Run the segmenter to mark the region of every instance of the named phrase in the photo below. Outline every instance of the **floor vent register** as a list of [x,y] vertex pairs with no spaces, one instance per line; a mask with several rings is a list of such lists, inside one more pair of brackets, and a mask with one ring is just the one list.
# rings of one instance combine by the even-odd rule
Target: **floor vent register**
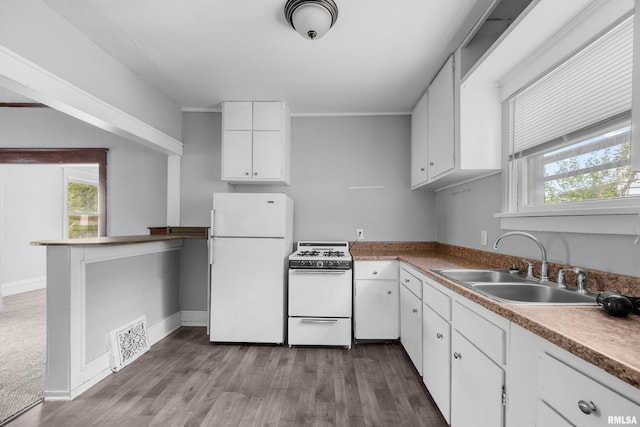
[[114,329],[110,332],[112,352],[112,370],[116,372],[135,360],[150,349],[147,327],[146,315],[118,328]]

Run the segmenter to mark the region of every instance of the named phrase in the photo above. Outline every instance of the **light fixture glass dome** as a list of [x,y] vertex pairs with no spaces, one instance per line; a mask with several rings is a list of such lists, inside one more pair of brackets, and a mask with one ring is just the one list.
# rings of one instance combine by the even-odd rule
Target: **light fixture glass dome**
[[285,6],[285,16],[294,29],[305,38],[313,40],[321,38],[331,27],[336,20],[338,11],[335,3],[331,0],[288,0]]

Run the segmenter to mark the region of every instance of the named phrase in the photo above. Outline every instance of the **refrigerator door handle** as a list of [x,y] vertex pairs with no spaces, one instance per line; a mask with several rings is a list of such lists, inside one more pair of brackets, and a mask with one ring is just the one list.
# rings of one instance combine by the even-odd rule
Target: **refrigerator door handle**
[[215,235],[215,209],[212,209],[210,215],[210,233],[209,231],[210,237],[216,236]]

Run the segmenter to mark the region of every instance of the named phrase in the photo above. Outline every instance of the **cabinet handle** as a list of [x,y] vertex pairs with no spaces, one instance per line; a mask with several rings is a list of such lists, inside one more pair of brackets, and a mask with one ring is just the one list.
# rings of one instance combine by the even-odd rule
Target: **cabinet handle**
[[392,294],[392,291],[391,290],[387,290],[387,294],[390,295]]
[[461,353],[457,352],[453,352],[455,353],[453,355],[455,359],[461,359],[462,357]]
[[421,168],[420,171],[423,172],[425,171],[425,168]]
[[415,308],[413,308],[412,311],[413,313],[417,313],[419,311]]
[[441,339],[443,338],[443,334],[438,332],[436,335],[437,339]]
[[592,401],[587,402],[583,400],[581,400],[577,403],[579,408],[583,413],[588,415],[594,413],[597,409],[595,405]]
[[258,172],[254,172],[254,176],[257,176],[258,174]]
[[405,283],[409,283],[410,282],[410,278],[409,280],[408,278],[404,280]]
[[377,271],[373,271],[372,273],[373,275],[377,275],[379,273]]
[[248,176],[251,174],[249,172],[245,172],[245,175]]
[[434,165],[434,162],[430,162],[429,165],[432,166]]

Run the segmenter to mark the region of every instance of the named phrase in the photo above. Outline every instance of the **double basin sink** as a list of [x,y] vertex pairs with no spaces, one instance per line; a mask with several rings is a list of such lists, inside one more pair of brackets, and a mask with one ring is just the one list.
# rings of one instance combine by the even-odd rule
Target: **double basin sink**
[[459,269],[432,270],[432,271],[465,287],[498,301],[511,304],[554,305],[596,305],[596,294],[583,294],[569,288],[565,289],[557,287],[555,283],[541,283],[534,279],[527,278],[518,273],[513,273],[507,270]]

